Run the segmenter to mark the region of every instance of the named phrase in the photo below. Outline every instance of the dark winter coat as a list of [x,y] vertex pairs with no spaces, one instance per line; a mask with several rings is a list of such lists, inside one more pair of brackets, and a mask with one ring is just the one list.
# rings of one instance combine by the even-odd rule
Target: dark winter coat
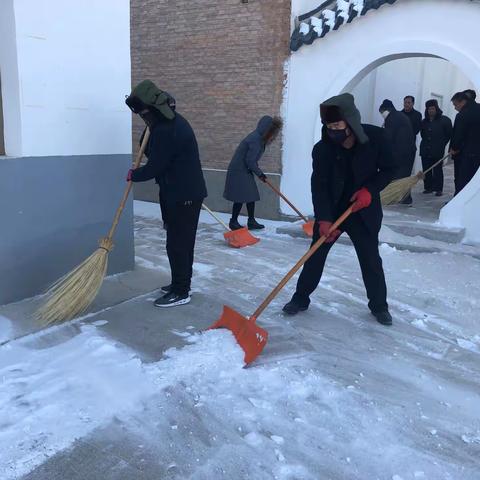
[[450,147],[452,150],[459,151],[462,158],[476,158],[480,157],[480,105],[473,101],[471,101],[456,116],[454,129]]
[[417,136],[421,129],[422,120],[422,116],[420,112],[414,109],[413,109],[409,112],[404,111],[406,110],[402,110],[401,114],[402,113],[408,117],[411,123],[412,127],[415,137]]
[[451,138],[453,129],[451,120],[447,117],[443,115],[441,110],[439,110],[436,116],[432,121],[427,117],[422,120],[421,135],[420,154],[422,158],[439,159],[445,155],[445,149]]
[[197,142],[192,128],[186,119],[177,112],[173,120],[160,120],[152,129],[145,153],[148,159],[147,165],[134,170],[132,174],[132,182],[139,182],[146,181],[154,178],[160,189],[160,196],[165,203],[173,203],[189,201],[202,200],[207,196],[206,188],[200,161]]
[[388,139],[391,143],[392,153],[393,151],[394,162],[397,166],[397,172],[395,177],[399,178],[410,175],[413,165],[416,150],[415,137],[411,123],[407,116],[401,112],[392,109],[385,120],[384,128]]
[[313,163],[313,171],[311,179],[312,198],[316,221],[322,220],[333,222],[342,214],[345,207],[343,201],[345,185],[349,184],[353,193],[363,187],[367,188],[372,196],[372,202],[370,206],[352,215],[360,215],[369,230],[375,235],[379,232],[383,216],[380,198],[380,193],[393,179],[396,168],[390,144],[383,129],[370,125],[361,125],[368,139],[366,143],[357,142],[352,151],[351,171],[347,175],[353,175],[353,178],[346,178],[346,171],[342,166],[342,156],[346,149],[333,143],[325,132],[325,127],[322,140],[315,145],[312,153]]
[[264,175],[263,171],[259,168],[258,163],[265,150],[265,145],[264,136],[272,126],[273,122],[273,118],[269,116],[264,116],[259,121],[256,129],[241,141],[234,154],[227,171],[224,193],[224,198],[230,201],[238,203],[246,203],[260,200],[258,189],[253,174],[259,177]]

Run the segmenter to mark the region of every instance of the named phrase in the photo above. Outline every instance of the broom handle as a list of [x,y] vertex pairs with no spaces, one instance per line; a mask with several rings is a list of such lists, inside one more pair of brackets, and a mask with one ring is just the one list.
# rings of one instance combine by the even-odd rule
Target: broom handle
[[350,206],[337,220],[330,228],[327,235],[324,235],[317,240],[306,253],[284,277],[252,315],[249,320],[255,322],[258,317],[278,294],[286,284],[306,262],[325,242],[330,234],[340,226],[352,213],[352,206]]
[[441,163],[447,158],[448,158],[450,154],[449,153],[446,155],[445,156],[430,167],[421,173],[424,175],[432,170]]
[[284,194],[271,183],[270,183],[267,178],[264,182],[292,208],[304,221],[306,223],[310,222],[309,221],[289,200]]
[[231,231],[231,230],[219,217],[204,204],[202,204],[202,208],[205,209],[208,213],[212,215],[214,219],[224,227],[227,231]]
[[[132,188],[132,181],[128,181],[127,186],[125,189],[123,197],[117,210],[111,227],[107,237],[108,239],[112,240],[114,234],[119,222],[122,213],[124,209],[129,195]],[[138,168],[140,164],[150,136],[150,131],[147,126],[141,146],[136,158],[134,165],[133,164],[134,169]]]

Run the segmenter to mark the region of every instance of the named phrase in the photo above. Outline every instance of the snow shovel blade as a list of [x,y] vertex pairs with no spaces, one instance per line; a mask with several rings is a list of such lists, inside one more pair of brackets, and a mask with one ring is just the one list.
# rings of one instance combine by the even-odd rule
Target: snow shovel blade
[[248,230],[247,227],[243,227],[243,228],[236,230],[229,231],[224,233],[224,237],[229,245],[235,248],[240,248],[253,245],[259,242],[260,240],[252,235]]
[[313,231],[314,223],[316,223],[312,220],[303,224],[302,227],[306,235],[310,237],[313,237]]
[[222,314],[218,321],[213,324],[209,329],[225,328],[230,330],[235,337],[237,342],[245,353],[244,360],[247,365],[252,362],[259,356],[266,344],[268,339],[268,332],[260,327],[255,323],[255,319],[248,319],[229,307],[224,305]]

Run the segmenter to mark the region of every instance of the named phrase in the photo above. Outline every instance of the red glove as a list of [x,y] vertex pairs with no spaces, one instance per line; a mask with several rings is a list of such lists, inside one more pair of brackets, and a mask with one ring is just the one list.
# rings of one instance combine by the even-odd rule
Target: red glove
[[352,205],[352,211],[353,213],[370,206],[372,199],[371,193],[369,192],[367,188],[364,187],[354,193],[354,194],[349,201],[354,202]]
[[326,241],[326,243],[331,243],[335,242],[342,232],[338,229],[334,230],[333,232],[329,234],[329,231],[333,224],[332,222],[326,221],[318,221],[319,229],[320,236],[324,236],[328,235]]
[[132,177],[133,169],[129,169],[128,173],[127,174],[126,181],[128,182],[132,181]]

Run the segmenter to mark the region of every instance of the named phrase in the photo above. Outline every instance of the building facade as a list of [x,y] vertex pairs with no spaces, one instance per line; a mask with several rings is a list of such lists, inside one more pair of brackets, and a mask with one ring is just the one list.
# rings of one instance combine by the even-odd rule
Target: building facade
[[[131,115],[123,100],[130,90],[129,0],[114,0],[67,2],[60,0],[1,0],[0,5],[0,62],[2,122],[0,147],[5,155],[0,156],[0,304],[11,302],[40,293],[96,249],[98,240],[107,233],[125,186],[125,175],[131,163]],[[114,273],[134,268],[132,205],[130,201],[117,232],[116,245],[110,256],[109,272]]]

